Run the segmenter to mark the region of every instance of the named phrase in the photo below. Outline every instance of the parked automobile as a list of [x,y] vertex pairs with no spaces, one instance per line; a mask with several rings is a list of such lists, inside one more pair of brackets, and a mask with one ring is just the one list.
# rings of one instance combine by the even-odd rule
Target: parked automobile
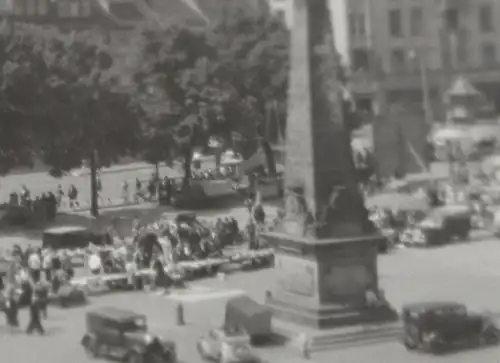
[[215,362],[219,362],[223,361],[229,363],[258,363],[262,360],[252,351],[250,344],[250,336],[243,330],[236,327],[227,327],[223,328],[210,330],[207,335],[200,338],[197,343],[197,348],[200,355],[204,360]]
[[81,343],[88,355],[93,358],[106,357],[111,357],[129,363],[141,363],[145,362],[164,363],[173,363],[177,362],[176,346],[174,342],[165,340],[148,332],[146,319],[143,315],[133,312],[112,307],[103,307],[86,313],[86,327],[87,331],[82,339]]
[[42,248],[51,248],[56,250],[61,249],[68,249],[87,248],[90,243],[97,245],[108,245],[112,244],[112,238],[106,232],[94,232],[87,228],[79,226],[62,226],[48,229],[44,231],[42,239]]
[[236,327],[246,332],[250,338],[252,344],[257,344],[268,341],[272,336],[271,319],[272,321],[272,313],[270,309],[264,305],[258,303],[249,297],[244,295],[229,299],[226,304],[225,315],[225,327]]
[[433,353],[440,353],[455,347],[473,345],[489,345],[498,344],[500,337],[500,331],[494,321],[486,315],[469,313],[465,305],[455,302],[422,302],[407,305],[403,307],[402,319],[404,324],[403,343],[408,350],[414,350],[416,349]]
[[449,205],[433,209],[424,220],[417,225],[422,235],[414,241],[415,244],[430,245],[437,245],[449,243],[454,239],[464,240],[468,239],[472,226],[471,220],[472,214],[468,206],[464,205]]

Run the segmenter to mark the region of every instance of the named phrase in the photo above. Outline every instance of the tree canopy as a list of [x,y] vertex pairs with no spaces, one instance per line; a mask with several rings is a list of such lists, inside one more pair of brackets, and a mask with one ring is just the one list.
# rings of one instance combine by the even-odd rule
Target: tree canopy
[[[149,161],[161,160],[165,155],[164,147],[171,151],[172,147],[188,158],[193,146],[204,146],[211,135],[223,140],[224,145],[238,149],[247,158],[260,146],[270,153],[269,141],[275,142],[282,135],[286,125],[286,104],[289,68],[289,32],[280,20],[266,13],[246,13],[237,9],[228,8],[223,19],[208,29],[197,29],[175,25],[163,30],[148,30],[142,33],[141,50],[142,66],[135,76],[138,90],[144,105],[149,114],[148,129],[149,141],[144,154]],[[349,101],[344,101],[343,108],[348,129],[358,128],[360,119]],[[163,110],[151,106],[151,99],[163,106]],[[342,71],[339,75],[344,83],[346,76]],[[166,121],[165,114],[176,115],[167,117],[171,121]]]
[[90,154],[96,152],[103,163],[108,163],[121,155],[134,152],[141,134],[129,96],[115,92],[116,78],[111,70],[114,61],[105,46],[93,33],[63,34],[56,30],[9,22],[2,25],[0,33],[0,68],[2,72],[0,82],[1,91],[0,104],[0,172],[5,173],[15,166],[31,164],[34,157],[42,157],[43,161],[52,168],[52,174],[59,177],[64,172],[81,165],[82,160],[89,158]]

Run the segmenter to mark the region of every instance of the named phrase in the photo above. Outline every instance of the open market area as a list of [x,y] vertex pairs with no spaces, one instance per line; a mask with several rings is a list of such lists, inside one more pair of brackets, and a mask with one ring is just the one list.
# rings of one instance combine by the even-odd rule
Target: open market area
[[[0,345],[1,363],[67,363],[114,362],[133,363],[435,363],[500,363],[500,82],[495,37],[499,30],[495,28],[500,3],[463,1],[415,2],[409,7],[390,0],[296,0],[287,2],[270,0],[0,0]],[[470,23],[469,14],[479,14],[479,34],[470,37]],[[468,59],[469,40],[481,44],[480,53]]]

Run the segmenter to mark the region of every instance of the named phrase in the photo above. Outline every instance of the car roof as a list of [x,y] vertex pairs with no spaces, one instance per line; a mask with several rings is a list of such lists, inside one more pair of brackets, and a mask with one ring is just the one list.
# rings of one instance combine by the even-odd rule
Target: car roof
[[433,302],[425,302],[413,303],[405,305],[403,308],[404,311],[429,310],[443,308],[454,308],[465,307],[465,305],[461,303],[450,301],[435,301]]
[[56,227],[45,230],[44,233],[53,234],[59,234],[74,233],[89,232],[89,229],[81,226],[59,226],[61,227]]
[[118,321],[128,321],[139,318],[143,318],[145,315],[128,310],[112,307],[102,307],[87,313],[90,316],[96,316],[101,317],[107,319]]

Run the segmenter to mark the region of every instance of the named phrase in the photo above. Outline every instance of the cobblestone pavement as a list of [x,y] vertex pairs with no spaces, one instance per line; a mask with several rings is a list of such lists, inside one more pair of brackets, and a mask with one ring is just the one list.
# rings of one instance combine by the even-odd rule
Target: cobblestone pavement
[[[148,317],[152,331],[177,341],[181,362],[197,363],[201,362],[194,347],[197,338],[214,325],[219,325],[222,320],[225,300],[244,290],[258,301],[263,301],[265,290],[273,286],[273,269],[254,272],[243,272],[229,275],[225,281],[210,279],[192,283],[191,297],[180,297],[185,306],[187,326],[177,328],[174,323],[174,307],[179,301],[179,295],[167,296],[142,292],[110,295],[93,299],[88,307],[63,310],[51,309],[49,320],[45,322],[49,334],[44,337],[11,334],[0,328],[0,349],[6,362],[31,363],[57,363],[62,362],[86,363],[90,362],[81,349],[79,342],[84,331],[84,312],[95,307],[113,305],[145,313]],[[465,303],[472,309],[500,312],[500,241],[490,239],[431,249],[402,249],[380,257],[379,266],[381,285],[385,289],[387,298],[398,308],[406,302],[426,300],[457,300]],[[500,361],[500,348],[467,351],[441,357],[434,357],[422,354],[408,353],[397,341],[381,342],[347,347],[337,347],[333,350],[313,354],[311,362],[322,363],[338,362],[347,363],[414,363],[439,362],[468,363],[473,362],[496,363]],[[268,347],[258,352],[270,362],[305,362],[293,348]],[[21,322],[26,325],[26,312],[23,312]]]

